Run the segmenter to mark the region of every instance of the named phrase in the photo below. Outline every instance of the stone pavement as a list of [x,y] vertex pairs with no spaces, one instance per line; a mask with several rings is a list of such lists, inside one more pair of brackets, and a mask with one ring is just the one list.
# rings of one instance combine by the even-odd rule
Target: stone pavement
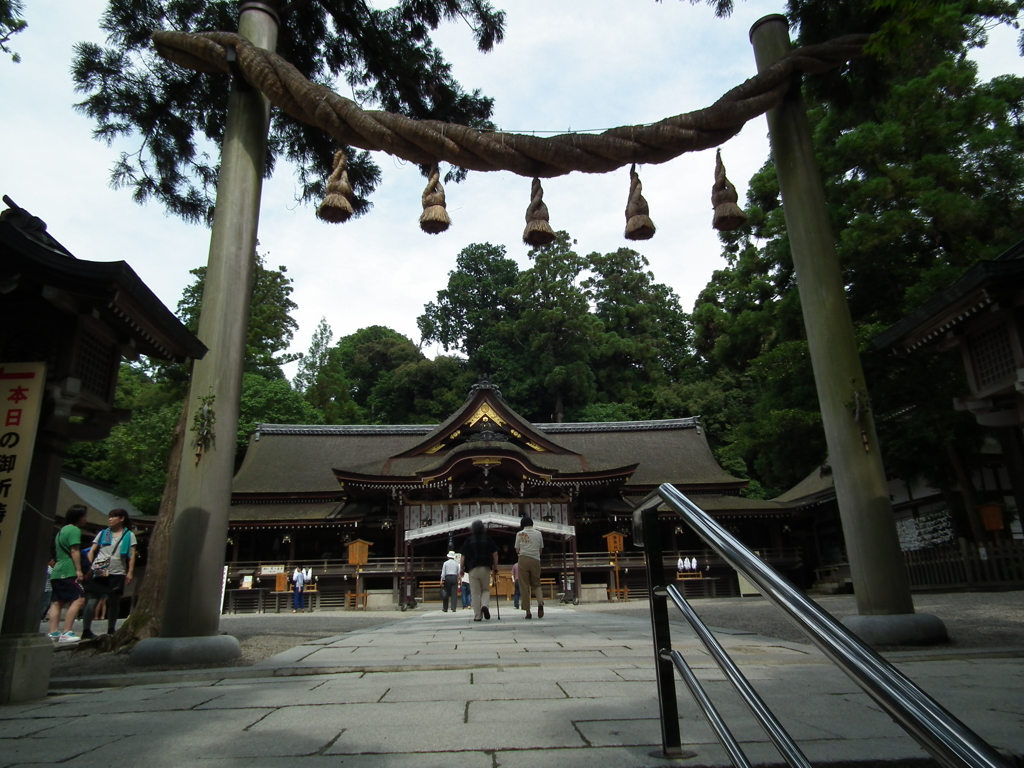
[[[386,625],[304,644],[252,667],[159,673],[142,672],[105,679],[54,681],[60,688],[44,701],[0,707],[0,766],[72,764],[77,768],[103,768],[123,762],[141,768],[198,764],[205,767],[308,768],[327,766],[446,768],[625,768],[728,765],[728,760],[681,683],[677,683],[684,743],[697,756],[682,760],[662,759],[649,619],[550,607],[543,620],[527,620],[506,605],[502,619],[473,623],[469,612],[416,611]],[[721,629],[719,639],[814,764],[914,760],[926,757],[920,747],[812,647]],[[941,652],[889,654],[898,667],[992,745],[1019,757],[1024,749],[1024,650],[952,654]],[[778,764],[781,760],[716,667],[685,626],[673,622],[673,639],[705,685],[753,763]]]

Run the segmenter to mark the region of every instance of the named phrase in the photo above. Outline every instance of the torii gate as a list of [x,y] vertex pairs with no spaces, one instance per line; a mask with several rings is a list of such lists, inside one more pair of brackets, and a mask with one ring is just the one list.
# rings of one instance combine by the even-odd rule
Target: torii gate
[[[444,161],[473,170],[508,170],[534,179],[525,240],[533,244],[530,225],[547,219],[538,179],[576,171],[604,173],[632,163],[662,163],[686,152],[718,146],[736,134],[748,120],[767,111],[773,155],[780,184],[817,387],[860,614],[847,622],[871,642],[898,643],[945,636],[945,629],[936,617],[915,613],[897,536],[870,406],[801,95],[798,75],[825,71],[860,55],[868,36],[854,35],[791,51],[786,18],[774,14],[758,21],[751,32],[759,74],[725,94],[713,106],[646,126],[621,127],[598,135],[570,134],[548,138],[478,131],[462,126],[361,110],[355,103],[305,79],[295,68],[274,54],[279,21],[272,3],[249,0],[241,4],[238,34],[156,32],[153,39],[161,56],[199,71],[236,73],[229,101],[199,336],[211,351],[193,369],[188,405],[197,439],[195,450],[185,448],[172,539],[168,589],[159,638],[141,641],[132,652],[152,663],[176,662],[185,648],[192,659],[221,661],[241,655],[237,640],[219,633],[220,594],[244,356],[270,104],[327,131],[341,143],[389,153],[422,165]],[[655,233],[633,172],[628,215],[641,217],[632,227],[637,240]],[[337,158],[331,188],[345,196],[344,157]],[[424,209],[438,205],[434,174],[424,196]],[[320,209],[325,217],[346,218],[343,204]],[[723,170],[715,191],[729,193]]]

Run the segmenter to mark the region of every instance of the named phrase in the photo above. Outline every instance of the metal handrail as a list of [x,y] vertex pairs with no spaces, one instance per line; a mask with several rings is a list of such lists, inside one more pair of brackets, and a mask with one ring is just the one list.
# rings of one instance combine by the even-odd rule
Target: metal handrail
[[[1006,763],[996,750],[930,697],[926,693],[760,559],[673,486],[664,483],[638,507],[634,514],[635,544],[643,545],[644,515],[664,502],[681,516],[719,556],[758,587],[766,598],[789,618],[822,652],[857,684],[937,761],[949,768],[1006,768]],[[670,641],[658,651],[659,660],[664,649],[671,654]],[[664,592],[671,596],[671,589],[665,587]],[[657,560],[662,555],[658,545]]]
[[789,765],[795,768],[811,768],[810,763],[751,685],[725,650],[674,585],[669,585],[666,591],[669,597],[683,614],[706,649],[729,680]]

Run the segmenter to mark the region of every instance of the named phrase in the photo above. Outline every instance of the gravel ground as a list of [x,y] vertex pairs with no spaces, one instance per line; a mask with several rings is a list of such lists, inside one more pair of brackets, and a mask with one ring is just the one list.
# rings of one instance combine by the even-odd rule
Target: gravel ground
[[[350,612],[340,611],[302,614],[243,614],[222,616],[221,630],[238,638],[244,655],[230,664],[213,666],[249,666],[309,640],[339,635],[355,630],[400,621],[416,614],[393,611],[371,612]],[[1024,591],[1006,592],[926,594],[914,595],[916,610],[937,615],[946,625],[952,640],[942,648],[953,650],[988,648],[1024,647]],[[788,620],[763,598],[717,598],[691,601],[695,609],[708,626],[740,630],[788,641],[807,642],[805,638]],[[127,653],[102,654],[85,645],[60,647],[54,655],[53,678],[120,674],[129,670]],[[646,618],[649,614],[646,600],[626,603],[604,603],[580,605],[575,609],[590,612],[610,612]],[[818,604],[838,619],[856,613],[855,598],[849,595],[817,597]],[[166,669],[201,668],[196,667],[170,667]]]
[[[1024,591],[966,593],[914,594],[917,612],[933,614],[943,621],[950,636],[950,642],[940,647],[951,650],[1006,647],[1024,648]],[[808,642],[805,636],[780,612],[762,597],[747,598],[723,598],[694,600],[690,603],[703,621],[711,627],[743,630],[770,637],[795,642]],[[838,619],[857,613],[854,595],[816,597],[817,604]],[[647,603],[639,601],[625,604],[594,604],[579,606],[584,611],[613,611],[648,616]],[[670,617],[684,621],[674,606],[670,606]]]

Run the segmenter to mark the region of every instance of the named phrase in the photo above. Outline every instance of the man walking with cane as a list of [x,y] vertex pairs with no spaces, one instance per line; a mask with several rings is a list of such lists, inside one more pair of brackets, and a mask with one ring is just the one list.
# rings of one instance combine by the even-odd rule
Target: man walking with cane
[[542,534],[534,526],[533,520],[528,516],[523,516],[520,522],[520,531],[516,534],[515,546],[519,559],[519,577],[521,588],[521,596],[526,619],[532,619],[531,606],[531,594],[535,594],[538,606],[537,612],[538,618],[543,618],[544,614],[543,598],[540,581],[541,568],[540,557],[543,546]]

